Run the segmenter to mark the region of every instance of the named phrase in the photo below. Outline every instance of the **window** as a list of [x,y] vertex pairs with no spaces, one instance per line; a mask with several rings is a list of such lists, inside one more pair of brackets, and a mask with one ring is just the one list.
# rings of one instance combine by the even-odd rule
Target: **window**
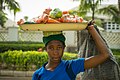
[[120,29],[120,25],[114,22],[105,22],[104,27],[105,25],[106,31],[114,31],[112,32],[116,31],[119,31]]
[[111,29],[111,25],[108,25],[108,29]]
[[108,24],[111,24],[111,22],[108,22]]
[[114,22],[112,22],[112,24],[117,24]]
[[115,29],[115,25],[113,23],[112,28],[113,29]]
[[118,29],[116,30],[120,29],[119,25],[117,25],[116,29]]

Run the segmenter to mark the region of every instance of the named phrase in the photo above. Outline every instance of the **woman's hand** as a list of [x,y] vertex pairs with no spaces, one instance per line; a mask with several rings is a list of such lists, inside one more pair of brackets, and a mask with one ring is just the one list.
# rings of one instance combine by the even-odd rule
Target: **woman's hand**
[[95,21],[94,20],[90,20],[88,23],[87,28],[86,26],[87,31],[89,26],[90,28],[90,26],[95,24]]

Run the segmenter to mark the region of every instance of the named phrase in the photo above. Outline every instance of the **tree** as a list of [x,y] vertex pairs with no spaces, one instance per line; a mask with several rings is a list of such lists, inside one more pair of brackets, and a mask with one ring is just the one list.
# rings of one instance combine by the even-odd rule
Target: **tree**
[[105,0],[78,0],[80,1],[79,10],[79,15],[83,15],[81,16],[86,15],[87,12],[90,11],[88,12],[92,11],[92,20],[94,20],[94,15],[95,13],[102,14],[110,16],[112,16],[112,19],[111,20],[115,22],[120,24],[120,0],[118,0],[118,7],[117,7],[114,5],[110,5],[106,7],[99,9],[98,10],[98,6],[102,3],[101,2]]
[[107,15],[112,17],[112,19],[111,20],[119,24],[120,24],[120,0],[118,0],[118,6],[113,5],[109,5],[98,10],[97,9],[97,13]]
[[0,11],[0,27],[1,25],[4,29],[5,28],[4,23],[5,23],[7,19],[6,14],[2,11]]
[[120,13],[120,0],[118,0],[118,5],[119,15]]
[[111,16],[112,19],[111,20],[117,23],[120,23],[120,15],[117,7],[113,5],[109,5],[109,6],[102,8],[97,11],[97,13],[106,15]]
[[92,20],[94,20],[94,18],[95,12],[98,7],[103,0],[80,0],[80,3],[79,8],[80,14],[84,13],[85,15],[89,10],[89,12],[92,11]]
[[[15,0],[0,0],[0,11],[2,11],[4,13],[4,10],[6,10],[6,7],[9,10],[14,12],[14,20],[15,20],[16,13],[20,11],[20,6],[19,6],[18,2],[16,2]],[[7,19],[5,19],[5,22],[3,22],[2,24],[5,24],[5,23]],[[4,15],[6,17],[6,15]],[[2,19],[1,17],[0,19]],[[2,25],[0,24],[3,27]],[[1,21],[2,21],[2,20]],[[4,21],[4,20],[3,21]]]
[[27,22],[29,17],[28,16],[24,16],[25,21]]
[[118,24],[120,24],[120,0],[118,0],[118,7],[119,15],[118,13],[119,17],[118,22],[119,20]]

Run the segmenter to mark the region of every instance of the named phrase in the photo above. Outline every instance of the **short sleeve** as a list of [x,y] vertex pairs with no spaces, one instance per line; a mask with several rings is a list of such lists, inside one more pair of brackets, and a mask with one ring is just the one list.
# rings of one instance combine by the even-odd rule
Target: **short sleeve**
[[71,64],[74,74],[77,74],[81,72],[84,72],[85,68],[84,70],[84,66],[85,58],[78,58],[80,59],[71,60]]
[[37,80],[41,77],[42,71],[41,72],[42,68],[41,68],[37,70],[33,73],[32,78],[32,80]]
[[32,76],[32,80],[37,80],[38,74],[37,72],[39,71],[34,72],[34,74]]

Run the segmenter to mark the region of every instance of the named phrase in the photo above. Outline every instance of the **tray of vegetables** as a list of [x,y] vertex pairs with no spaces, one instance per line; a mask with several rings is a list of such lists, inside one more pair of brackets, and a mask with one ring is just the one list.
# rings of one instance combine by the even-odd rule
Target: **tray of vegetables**
[[31,21],[25,21],[22,19],[20,19],[17,23],[20,27],[22,30],[33,31],[57,31],[72,30],[81,30],[85,29],[88,23],[88,22],[81,17],[80,17],[76,15],[74,15],[68,11],[62,11],[58,8],[53,9],[53,10],[49,8],[47,10],[46,8],[42,15],[39,16],[30,20]]

